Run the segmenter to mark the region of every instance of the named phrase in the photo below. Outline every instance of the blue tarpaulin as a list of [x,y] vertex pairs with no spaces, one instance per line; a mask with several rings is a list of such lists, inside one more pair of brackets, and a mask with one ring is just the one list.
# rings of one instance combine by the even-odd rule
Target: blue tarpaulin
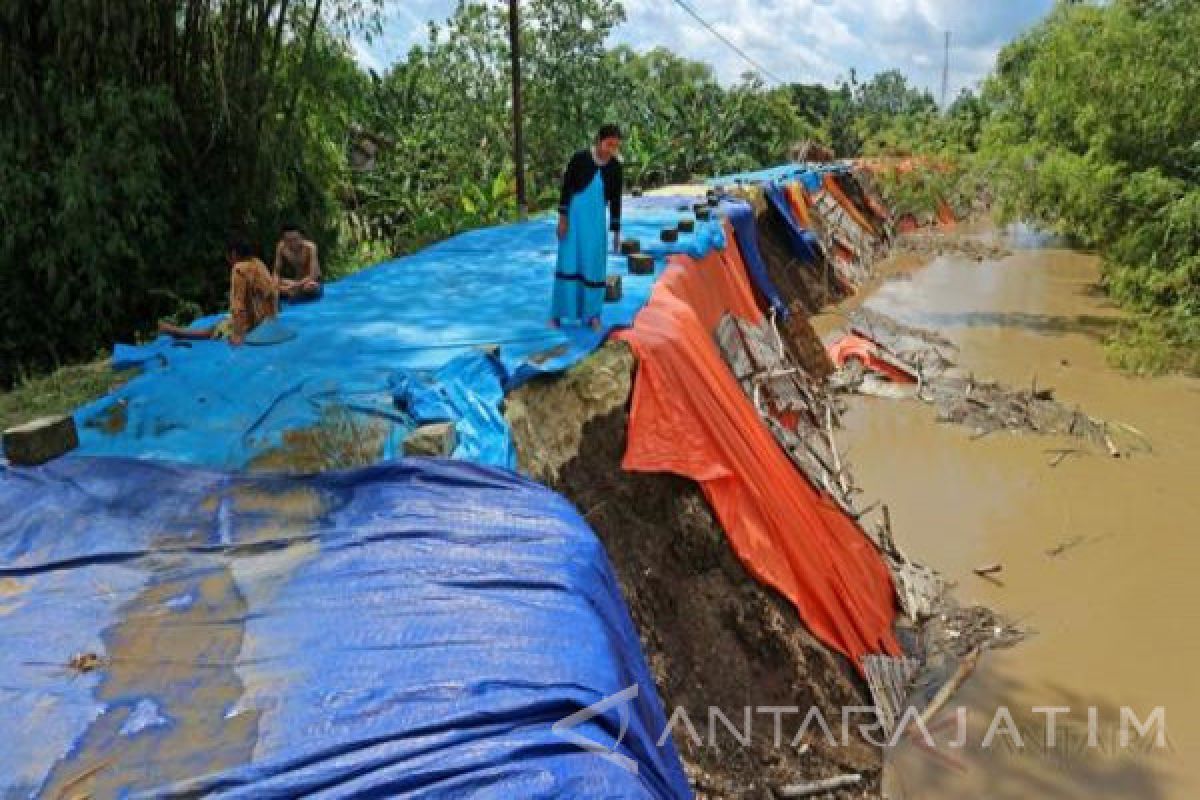
[[822,176],[827,173],[844,173],[849,171],[849,167],[841,163],[819,164],[808,164],[790,163],[765,169],[731,174],[708,179],[707,184],[715,186],[738,184],[755,184],[800,182],[809,191],[816,191],[822,185]]
[[[380,443],[379,459],[394,457],[413,419],[395,407],[393,386],[399,374],[422,373],[429,382],[450,362],[490,344],[499,345],[503,387],[507,389],[541,373],[565,369],[601,344],[609,328],[628,326],[649,295],[656,276],[630,276],[623,256],[610,256],[609,273],[623,276],[623,300],[604,306],[605,332],[571,327],[558,331],[547,328],[556,249],[553,218],[543,217],[528,222],[476,230],[452,238],[410,256],[390,261],[327,285],[321,301],[284,308],[278,324],[296,336],[275,345],[231,347],[225,342],[172,342],[164,337],[141,347],[117,347],[113,360],[120,366],[140,366],[144,372],[117,391],[77,412],[82,454],[166,459],[225,469],[240,468],[287,445],[287,434],[319,426],[330,410],[349,411],[388,428]],[[643,250],[656,256],[660,272],[666,255],[682,251],[698,257],[724,244],[722,224],[714,218],[669,244],[660,241],[660,229],[676,225],[691,198],[627,198],[623,237],[639,239]],[[476,441],[470,457],[511,467],[511,447],[503,440]],[[494,394],[494,386],[466,385],[452,391],[481,397]],[[468,420],[480,435],[507,437],[485,420]]]
[[[608,271],[623,276],[624,299],[605,306],[605,332],[546,327],[556,246],[551,218],[473,231],[330,284],[319,302],[288,306],[264,345],[159,341],[115,350],[114,363],[142,369],[125,387],[77,412],[81,452],[37,469],[0,469],[0,675],[0,730],[34,732],[0,748],[0,796],[191,797],[690,797],[654,686],[602,546],[566,500],[497,466],[514,466],[513,444],[500,409],[504,392],[540,374],[566,369],[600,344],[610,328],[631,324],[671,252],[702,256],[725,243],[719,218],[668,245],[658,233],[689,214],[694,197],[627,199],[623,233],[657,258],[655,276],[629,276],[623,258],[611,257]],[[404,434],[416,424],[452,418],[458,432],[457,461],[397,460],[366,469],[301,477],[234,473],[290,446],[289,436],[322,427],[333,410],[379,428],[378,459],[395,459]],[[734,224],[752,280],[773,307],[782,304],[758,251],[750,206],[726,199],[720,206]],[[618,697],[563,733],[554,724],[613,696]]]
[[764,185],[764,191],[771,205],[785,221],[790,245],[793,255],[811,265],[820,262],[821,245],[815,234],[804,227],[796,217],[781,185],[772,183]]
[[771,279],[764,261],[758,247],[758,236],[753,209],[748,203],[737,201],[723,201],[722,205],[733,228],[737,244],[750,279],[756,290],[766,299],[768,307],[785,319],[790,313],[777,288]]
[[[39,469],[0,469],[0,660],[0,728],[9,734],[0,753],[0,796],[175,797],[682,798],[690,791],[670,738],[657,746],[666,721],[603,548],[573,508],[557,495],[510,472],[457,461],[417,460],[313,477],[245,476],[134,459],[67,457]],[[585,750],[553,727],[556,722],[619,692],[622,700],[568,730],[611,756]]]

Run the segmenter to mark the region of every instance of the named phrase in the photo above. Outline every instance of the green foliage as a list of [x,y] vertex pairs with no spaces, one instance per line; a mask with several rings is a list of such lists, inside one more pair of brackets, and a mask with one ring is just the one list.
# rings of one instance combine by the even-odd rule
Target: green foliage
[[161,4],[132,0],[21,0],[0,5],[0,95],[7,112],[0,126],[0,292],[7,312],[0,319],[0,385],[11,382],[19,371],[87,357],[116,338],[127,338],[183,305],[219,306],[227,292],[228,272],[221,254],[230,229],[240,229],[266,250],[279,224],[286,219],[304,223],[327,250],[336,244],[339,177],[344,171],[344,127],[349,117],[337,100],[358,73],[340,36],[331,33],[368,20],[361,0],[177,0]]
[[1109,360],[1117,367],[1140,374],[1155,375],[1172,372],[1200,375],[1200,326],[1194,317],[1168,313],[1156,315],[1142,315],[1123,325],[1108,346]]
[[[1062,3],[1041,25],[1003,50],[984,97],[994,109],[983,129],[981,155],[996,185],[1002,217],[1026,219],[1068,236],[1104,255],[1107,288],[1124,305],[1157,316],[1128,334],[1118,348],[1123,362],[1137,361],[1129,352],[1147,353],[1145,344],[1157,335],[1186,349],[1195,347],[1200,326],[1200,121],[1193,102],[1200,93],[1200,72],[1194,68],[1194,54],[1200,43],[1200,5],[1192,0],[1162,0],[1153,3],[1120,0],[1103,6]],[[1161,366],[1179,361],[1169,356],[1148,361]]]
[[[721,87],[709,66],[680,57],[662,48],[639,54],[625,46],[607,47],[611,32],[626,16],[618,0],[529,0],[522,5],[521,41],[527,193],[533,211],[556,206],[561,172],[571,153],[588,145],[599,125],[614,120],[626,131],[622,158],[630,185],[655,186],[781,161],[794,141],[814,135],[814,125],[802,117],[789,88],[770,89],[751,77],[731,88]],[[352,248],[375,242],[396,254],[465,228],[512,218],[516,213],[510,95],[511,72],[507,14],[501,6],[461,2],[445,24],[431,26],[429,39],[383,75],[371,77],[358,111],[362,128],[389,139],[374,169],[354,174],[347,193],[345,230]]]
[[[0,385],[22,372],[88,357],[114,340],[134,338],[163,316],[180,320],[224,305],[229,275],[221,254],[227,234],[236,228],[268,253],[281,222],[298,222],[319,243],[330,278],[469,227],[509,220],[517,213],[512,149],[510,48],[506,4],[460,1],[448,21],[430,26],[428,39],[382,75],[361,69],[352,57],[347,38],[378,34],[377,0],[19,0],[0,5],[0,97],[10,111],[0,125],[0,290],[8,311],[0,320]],[[733,86],[721,86],[710,67],[661,48],[644,53],[608,43],[626,14],[621,0],[523,0],[521,40],[527,191],[533,211],[554,207],[564,162],[606,121],[625,128],[624,157],[629,184],[650,187],[779,163],[798,140],[824,140],[844,156],[917,147],[935,133],[938,151],[969,149],[978,130],[978,115],[956,113],[944,124],[927,96],[894,71],[832,89],[814,85],[768,86],[750,74]]]

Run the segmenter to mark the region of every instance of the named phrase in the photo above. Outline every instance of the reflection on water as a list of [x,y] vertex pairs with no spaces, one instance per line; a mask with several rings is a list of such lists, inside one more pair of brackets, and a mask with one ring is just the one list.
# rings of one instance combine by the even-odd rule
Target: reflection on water
[[929,311],[909,311],[902,308],[888,307],[894,317],[908,324],[940,330],[953,327],[986,327],[1021,328],[1048,335],[1073,333],[1088,335],[1102,341],[1106,340],[1121,323],[1116,317],[1085,314],[1062,316],[1012,311],[1002,312],[976,311],[943,312]]
[[[895,755],[896,774],[909,798],[1196,798],[1200,792],[1200,693],[1196,692],[1200,639],[1194,632],[1199,618],[1200,494],[1194,489],[1200,470],[1200,381],[1178,377],[1136,380],[1106,366],[1101,340],[1121,315],[1092,290],[1100,274],[1094,257],[1059,249],[1023,250],[1002,261],[980,263],[945,256],[912,273],[912,280],[883,283],[866,305],[911,323],[937,327],[959,347],[962,366],[1011,385],[1053,387],[1062,403],[1078,404],[1093,415],[1130,424],[1151,438],[1154,454],[1118,459],[1083,453],[1055,461],[1046,451],[1073,445],[1039,436],[1000,435],[974,440],[961,428],[936,423],[932,410],[917,403],[857,397],[846,417],[845,445],[865,495],[889,503],[899,543],[957,582],[960,601],[986,604],[1035,629],[1035,637],[1012,651],[991,653],[951,706],[964,705],[984,729],[1002,704],[1019,720],[1040,720],[1033,707],[1069,706],[1078,722],[1095,706],[1103,719],[1119,722],[1119,707],[1128,706],[1141,718],[1163,706],[1172,752],[1049,751],[969,747],[954,753],[957,767],[910,749]],[[1004,565],[996,583],[977,578],[972,569],[988,562]],[[1018,242],[1032,241],[1028,232],[1018,232]]]
[[1065,237],[1035,228],[1022,222],[1012,224],[999,233],[999,237],[1011,248],[1028,250],[1039,249],[1064,249],[1069,247],[1069,243]]

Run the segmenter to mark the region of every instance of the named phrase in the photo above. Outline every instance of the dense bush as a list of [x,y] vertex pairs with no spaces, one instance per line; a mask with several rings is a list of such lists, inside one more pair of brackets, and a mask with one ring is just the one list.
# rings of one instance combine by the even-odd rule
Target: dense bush
[[[1200,72],[1195,67],[1195,54],[1200,44],[1200,4],[1192,0],[1121,0],[1105,5],[1062,3],[1042,24],[1001,52],[995,74],[986,85],[985,98],[993,110],[983,131],[981,156],[995,183],[1003,215],[1032,220],[1103,254],[1106,284],[1115,298],[1130,307],[1160,318],[1138,328],[1130,342],[1146,353],[1146,366],[1157,368],[1194,365],[1200,336],[1200,118],[1194,102],[1200,94]],[[1179,348],[1175,359],[1146,349],[1158,336],[1157,346],[1173,341]],[[1119,352],[1124,364],[1137,366],[1138,359],[1127,346]]]
[[[659,48],[641,55],[624,46],[606,47],[612,29],[625,18],[618,0],[528,0],[522,4],[522,47],[527,193],[532,210],[554,207],[562,168],[572,151],[588,145],[592,134],[603,122],[616,121],[627,131],[623,153],[628,183],[653,186],[729,171],[753,168],[784,159],[791,143],[812,133],[786,88],[771,89],[749,76],[733,88],[720,86],[711,68]],[[403,250],[464,227],[508,218],[516,214],[513,177],[508,20],[503,7],[463,3],[446,23],[431,27],[430,38],[382,76],[374,76],[361,105],[361,125],[390,139],[375,169],[354,176],[349,228],[361,238],[381,240],[392,250]]]
[[145,2],[141,0],[20,0],[0,5],[0,99],[6,112],[0,125],[0,292],[6,312],[0,317],[0,384],[11,381],[18,372],[90,356],[116,338],[127,338],[165,313],[221,304],[229,275],[221,258],[229,230],[239,228],[265,248],[280,221],[293,218],[309,226],[319,239],[331,241],[337,224],[336,179],[345,158],[335,108],[326,95],[330,61],[347,61],[342,46],[327,31],[348,15],[337,2],[294,0]]

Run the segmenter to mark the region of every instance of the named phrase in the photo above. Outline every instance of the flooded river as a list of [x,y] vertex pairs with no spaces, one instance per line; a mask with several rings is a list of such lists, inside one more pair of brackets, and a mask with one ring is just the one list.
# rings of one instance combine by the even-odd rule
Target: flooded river
[[[912,401],[854,398],[843,435],[859,483],[870,497],[888,502],[899,544],[956,583],[959,602],[986,604],[1037,632],[1016,649],[987,653],[974,676],[943,712],[934,752],[906,745],[893,758],[894,794],[910,798],[1200,798],[1200,381],[1179,377],[1144,379],[1120,374],[1105,363],[1102,339],[1121,315],[1094,287],[1099,274],[1096,258],[1062,249],[1016,249],[1010,258],[980,263],[951,255],[894,276],[867,297],[866,305],[914,325],[937,329],[961,348],[959,362],[977,375],[1019,386],[1053,387],[1059,400],[1097,416],[1130,424],[1150,438],[1154,452],[1115,460],[1097,451],[1070,455],[1052,468],[1050,449],[1085,447],[1078,442],[1026,434],[995,433],[975,440],[966,428],[936,422],[933,408]],[[1126,726],[1133,741],[1121,747],[1122,707],[1140,723],[1162,708],[1168,748]],[[1055,746],[1047,747],[1047,706],[1071,710],[1056,712]],[[976,576],[972,568],[997,563],[1004,567],[992,580]],[[958,736],[958,714],[965,714],[967,735],[963,748],[949,747]],[[989,747],[982,747],[989,726],[997,726]]]

